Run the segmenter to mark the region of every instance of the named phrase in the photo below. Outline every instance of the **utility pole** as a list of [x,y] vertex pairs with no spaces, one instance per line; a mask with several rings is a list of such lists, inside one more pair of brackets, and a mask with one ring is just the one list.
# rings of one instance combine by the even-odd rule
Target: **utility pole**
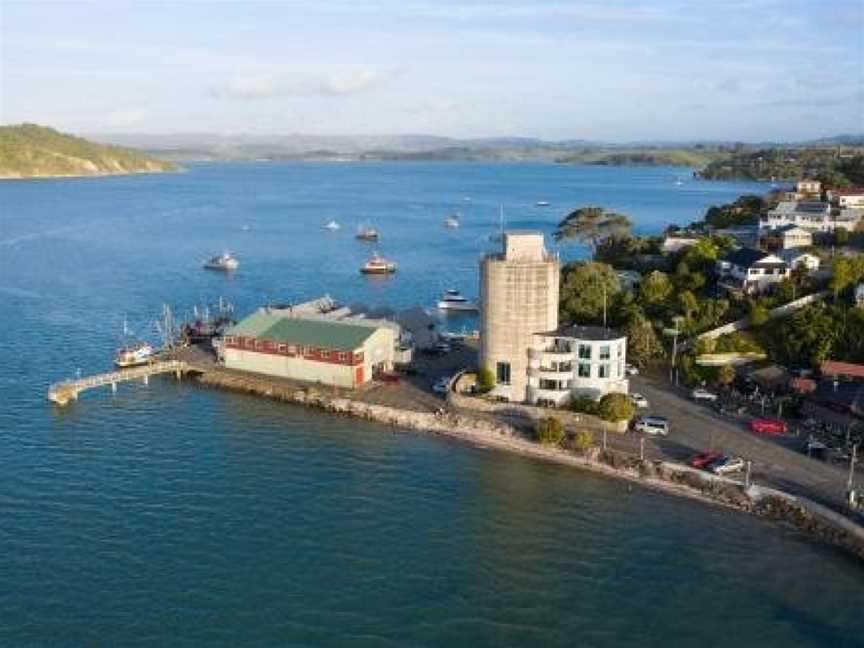
[[858,444],[855,444],[852,449],[852,453],[850,461],[850,465],[849,474],[847,482],[847,492],[851,492],[853,488],[854,484],[854,473],[855,467],[857,460],[857,452]]
[[745,482],[745,488],[749,489],[751,482],[751,473],[752,463],[749,459],[746,463]]
[[644,453],[645,439],[644,437],[640,437],[640,461],[644,461]]

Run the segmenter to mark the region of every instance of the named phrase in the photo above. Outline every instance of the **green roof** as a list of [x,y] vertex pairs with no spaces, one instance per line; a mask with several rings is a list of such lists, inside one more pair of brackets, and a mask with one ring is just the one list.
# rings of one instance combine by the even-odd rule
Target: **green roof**
[[299,319],[272,314],[265,311],[257,311],[227,331],[227,335],[253,337],[298,345],[352,351],[362,345],[377,330],[373,327],[332,321]]
[[270,313],[263,309],[259,309],[226,331],[227,335],[247,337],[258,337],[278,320],[280,316]]

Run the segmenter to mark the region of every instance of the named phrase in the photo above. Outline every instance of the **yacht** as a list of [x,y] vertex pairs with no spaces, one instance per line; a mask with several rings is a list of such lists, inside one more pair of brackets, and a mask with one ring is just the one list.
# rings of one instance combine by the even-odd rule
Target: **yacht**
[[117,367],[124,368],[139,366],[148,364],[155,352],[152,346],[144,341],[138,343],[124,346],[117,350],[114,362]]
[[397,263],[390,261],[376,253],[374,253],[368,261],[359,269],[362,274],[377,275],[385,275],[395,273],[397,269]]
[[457,289],[447,289],[437,304],[439,310],[462,311],[479,311],[477,304],[466,299]]
[[335,231],[339,230],[341,226],[336,221],[331,219],[330,221],[323,225],[323,228],[331,231]]
[[459,214],[457,212],[456,214],[452,214],[445,217],[443,222],[446,227],[452,229],[459,228],[460,224]]
[[358,240],[369,241],[378,241],[379,237],[378,231],[374,228],[370,226],[364,226],[359,229],[356,237]]
[[206,269],[223,271],[228,272],[236,270],[239,266],[239,261],[229,253],[225,251],[225,253],[213,257],[204,263],[204,268]]
[[535,203],[535,206],[540,207],[546,207],[550,206],[550,202],[544,200],[540,200]]

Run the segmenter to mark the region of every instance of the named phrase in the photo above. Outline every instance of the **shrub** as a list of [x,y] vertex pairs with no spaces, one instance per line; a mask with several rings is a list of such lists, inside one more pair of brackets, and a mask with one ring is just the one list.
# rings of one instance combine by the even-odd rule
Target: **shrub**
[[629,420],[634,414],[634,406],[629,396],[623,393],[610,393],[603,396],[600,400],[597,408],[599,416],[604,420],[614,422],[624,420]]
[[593,399],[589,397],[575,395],[571,397],[569,404],[569,409],[575,412],[595,415],[597,412],[597,402]]
[[554,417],[545,417],[538,422],[536,426],[536,437],[539,442],[543,444],[554,445],[559,445],[566,435],[561,421]]
[[572,450],[580,453],[584,453],[592,447],[594,446],[594,435],[590,430],[586,430],[578,430],[571,438],[568,445]]
[[487,367],[483,367],[478,370],[476,383],[478,392],[481,393],[486,393],[492,390],[495,385],[495,376],[491,369]]

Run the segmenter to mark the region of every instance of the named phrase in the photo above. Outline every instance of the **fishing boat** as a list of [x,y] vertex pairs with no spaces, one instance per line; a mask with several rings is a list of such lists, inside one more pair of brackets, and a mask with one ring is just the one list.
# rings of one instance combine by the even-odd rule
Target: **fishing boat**
[[128,327],[126,320],[124,318],[123,327],[123,342],[121,347],[116,351],[114,363],[118,368],[126,368],[144,365],[149,363],[155,351],[151,345],[144,341],[132,339],[132,334]]
[[357,234],[355,238],[359,240],[366,241],[370,241],[374,242],[379,240],[379,235],[378,231],[374,228],[370,226],[364,226],[359,229]]
[[468,300],[456,289],[448,289],[437,303],[437,307],[441,310],[471,312],[479,310],[477,304]]
[[369,260],[359,269],[362,274],[375,275],[385,275],[395,273],[397,269],[397,263],[390,261],[376,253],[373,253]]
[[452,229],[459,228],[460,224],[460,218],[458,213],[457,213],[446,216],[443,221],[445,227]]
[[335,231],[339,230],[341,226],[336,221],[331,219],[330,221],[323,225],[323,228],[331,231]]
[[540,207],[546,207],[550,206],[550,202],[544,200],[540,200],[535,203],[535,206]]
[[206,261],[204,264],[205,269],[229,272],[236,270],[239,266],[239,261],[228,252],[225,252],[220,255],[215,256]]

